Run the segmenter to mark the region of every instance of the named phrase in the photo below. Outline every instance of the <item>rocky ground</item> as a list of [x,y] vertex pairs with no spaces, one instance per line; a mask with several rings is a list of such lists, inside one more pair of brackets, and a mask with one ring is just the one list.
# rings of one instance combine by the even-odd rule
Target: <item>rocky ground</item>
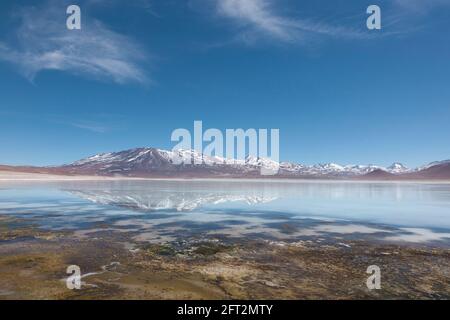
[[[446,248],[381,244],[364,241],[347,241],[343,243],[334,243],[307,241],[289,242],[209,238],[159,244],[151,244],[132,241],[124,235],[105,231],[88,238],[77,238],[70,232],[45,231],[10,218],[0,218],[0,299],[405,299],[450,299],[450,251]],[[83,276],[81,290],[69,290],[66,286],[66,268],[70,265],[79,265]],[[366,270],[369,265],[378,265],[381,270],[381,290],[369,290],[366,285],[367,276]]]

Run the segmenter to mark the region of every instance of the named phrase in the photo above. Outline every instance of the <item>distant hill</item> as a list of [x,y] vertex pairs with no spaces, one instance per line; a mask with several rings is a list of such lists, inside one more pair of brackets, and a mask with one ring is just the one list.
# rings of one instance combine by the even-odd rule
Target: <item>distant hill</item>
[[384,180],[392,180],[397,178],[401,175],[397,175],[380,169],[376,169],[376,170],[370,172],[360,177],[363,179],[367,179]]
[[416,172],[409,173],[404,175],[405,178],[418,179],[449,179],[450,181],[450,162],[445,162],[443,163],[439,163],[435,165],[427,167],[423,169]]

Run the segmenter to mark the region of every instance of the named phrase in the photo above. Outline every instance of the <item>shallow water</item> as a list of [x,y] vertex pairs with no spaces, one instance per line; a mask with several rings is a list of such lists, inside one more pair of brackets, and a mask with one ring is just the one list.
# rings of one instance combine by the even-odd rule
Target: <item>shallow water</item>
[[361,238],[377,241],[450,245],[450,184],[424,183],[340,182],[318,181],[231,181],[227,180],[197,181],[118,180],[114,181],[68,182],[0,182],[0,216],[13,217],[47,230],[73,230],[78,237],[92,237],[101,232],[127,233],[135,241],[158,243],[208,237],[217,237],[235,239],[255,238],[260,239],[285,240],[311,239],[323,241],[338,241]]

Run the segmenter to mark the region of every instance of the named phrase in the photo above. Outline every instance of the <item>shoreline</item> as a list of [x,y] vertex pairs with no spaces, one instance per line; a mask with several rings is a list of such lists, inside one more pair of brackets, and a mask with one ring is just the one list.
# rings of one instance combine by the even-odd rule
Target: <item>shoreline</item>
[[357,184],[366,183],[394,184],[403,183],[411,183],[416,184],[420,183],[427,184],[450,184],[450,180],[443,179],[427,180],[408,180],[404,179],[394,180],[383,180],[377,179],[371,180],[367,179],[322,179],[316,178],[312,179],[304,178],[257,178],[259,177],[251,178],[245,177],[241,178],[237,177],[213,177],[209,178],[187,177],[140,177],[110,176],[61,175],[53,174],[4,171],[0,170],[0,183],[5,182],[48,182],[71,181],[188,181],[237,182],[264,182],[287,183],[353,183]]

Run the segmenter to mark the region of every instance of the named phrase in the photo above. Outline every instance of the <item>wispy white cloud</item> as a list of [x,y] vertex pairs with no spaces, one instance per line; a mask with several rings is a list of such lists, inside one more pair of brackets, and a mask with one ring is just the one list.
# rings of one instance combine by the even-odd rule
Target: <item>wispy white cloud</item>
[[76,115],[60,114],[48,114],[44,117],[39,117],[40,119],[45,118],[46,121],[56,124],[73,127],[79,129],[101,134],[108,133],[119,130],[123,130],[127,128],[126,122],[126,118],[124,115],[110,112],[106,113],[100,113],[97,112],[93,113],[77,113]]
[[[159,17],[159,15],[154,8],[154,1],[152,0],[133,0],[131,1],[127,1],[125,5],[127,5],[144,10],[147,13],[152,15],[156,17]],[[96,6],[110,7],[111,8],[117,9],[118,6],[124,6],[124,1],[122,0],[85,0],[85,1],[87,5]]]
[[293,33],[293,29],[295,29],[295,21],[290,20],[276,15],[272,12],[271,3],[266,0],[223,0],[218,2],[217,7],[218,13],[226,17],[234,19],[245,25],[245,26],[254,28],[269,34],[277,38],[284,40],[292,40]]
[[82,30],[67,30],[65,22],[66,17],[64,6],[55,2],[48,2],[45,6],[24,8],[14,15],[18,21],[18,26],[14,33],[15,38],[7,43],[0,43],[0,59],[15,64],[20,72],[32,81],[38,73],[44,70],[58,70],[91,77],[103,80],[111,80],[120,84],[131,82],[145,83],[149,79],[144,73],[140,65],[146,60],[146,56],[135,42],[129,38],[111,30],[99,21],[92,19],[88,19],[82,12]]
[[403,9],[415,12],[426,13],[427,13],[432,9],[434,9],[443,6],[450,6],[450,0],[394,0],[394,3],[399,6]]
[[110,130],[109,129],[108,127],[102,124],[90,121],[80,121],[76,122],[70,123],[71,126],[81,129],[90,131],[96,133],[105,133]]
[[308,37],[312,35],[323,35],[342,38],[367,38],[369,35],[358,30],[345,27],[332,25],[312,19],[303,19],[287,17],[277,13],[276,6],[276,1],[272,0],[217,0],[216,12],[223,17],[228,18],[235,22],[240,29],[239,37],[243,40],[253,40],[259,37],[269,37],[286,42],[300,42]]
[[[394,27],[398,30],[403,30],[403,33],[414,34],[420,31],[426,31],[427,29],[445,21],[441,18],[430,18],[430,14],[438,10],[448,9],[450,6],[450,0],[394,0],[389,3],[389,11],[391,14],[391,19],[387,23],[383,22],[384,27]],[[385,17],[382,21],[386,21]]]
[[74,115],[53,113],[41,113],[37,114],[23,111],[10,111],[0,110],[0,116],[4,119],[16,119],[30,121],[37,123],[44,126],[49,124],[66,126],[89,131],[95,133],[107,133],[119,130],[124,130],[128,127],[125,115],[110,112],[106,113],[86,113],[80,114],[79,112]]

